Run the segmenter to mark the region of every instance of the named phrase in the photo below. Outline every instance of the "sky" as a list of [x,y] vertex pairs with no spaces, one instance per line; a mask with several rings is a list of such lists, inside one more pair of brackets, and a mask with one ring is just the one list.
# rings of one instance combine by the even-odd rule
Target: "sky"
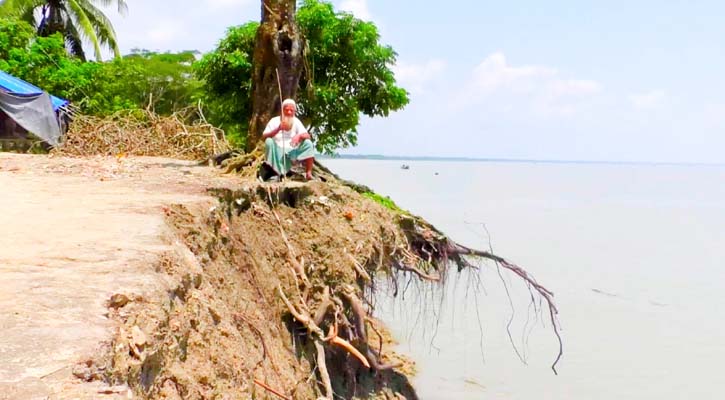
[[[381,43],[391,45],[399,56],[393,67],[398,83],[410,92],[410,105],[386,118],[361,118],[358,146],[340,153],[390,155],[565,160],[725,163],[725,52],[720,49],[725,42],[725,3],[714,1],[643,0],[633,1],[508,1],[333,0],[332,5],[378,25]],[[123,54],[136,47],[159,51],[213,50],[227,28],[260,18],[260,0],[179,0],[175,1],[127,0],[128,11],[124,17],[107,8]]]

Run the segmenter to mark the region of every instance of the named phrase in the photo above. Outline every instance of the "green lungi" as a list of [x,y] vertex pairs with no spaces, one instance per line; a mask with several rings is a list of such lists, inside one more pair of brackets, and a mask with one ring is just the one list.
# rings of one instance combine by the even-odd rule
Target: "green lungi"
[[295,147],[286,149],[286,155],[283,151],[272,138],[266,138],[265,143],[266,163],[278,174],[282,175],[287,173],[291,168],[293,161],[299,160],[303,160],[314,157],[314,147],[310,139],[305,139]]

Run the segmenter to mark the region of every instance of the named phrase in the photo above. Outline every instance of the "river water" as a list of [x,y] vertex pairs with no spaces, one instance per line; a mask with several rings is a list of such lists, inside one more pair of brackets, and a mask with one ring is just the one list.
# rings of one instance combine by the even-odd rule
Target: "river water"
[[[725,379],[721,368],[725,353],[725,166],[486,162],[394,161],[334,159],[322,162],[343,177],[365,184],[396,201],[400,206],[423,217],[457,241],[468,246],[489,249],[528,270],[542,284],[555,293],[565,352],[557,367],[558,377],[550,368],[559,348],[546,312],[530,304],[528,290],[517,278],[489,263],[481,263],[479,272],[450,273],[444,288],[415,283],[400,288],[397,299],[381,294],[376,310],[400,342],[398,349],[416,360],[419,371],[413,382],[422,399],[725,399]],[[411,169],[400,169],[403,162]]]

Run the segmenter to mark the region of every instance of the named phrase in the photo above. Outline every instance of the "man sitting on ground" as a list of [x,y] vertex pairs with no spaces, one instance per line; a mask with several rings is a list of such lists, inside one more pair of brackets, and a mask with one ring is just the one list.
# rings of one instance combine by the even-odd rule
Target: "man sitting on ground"
[[296,111],[296,103],[291,99],[285,99],[282,104],[282,115],[274,117],[269,121],[264,131],[263,136],[265,143],[266,164],[279,176],[285,176],[290,169],[293,161],[302,161],[305,166],[305,178],[308,180],[312,179],[312,170],[314,163],[314,148],[311,141],[311,136],[302,123],[295,115]]

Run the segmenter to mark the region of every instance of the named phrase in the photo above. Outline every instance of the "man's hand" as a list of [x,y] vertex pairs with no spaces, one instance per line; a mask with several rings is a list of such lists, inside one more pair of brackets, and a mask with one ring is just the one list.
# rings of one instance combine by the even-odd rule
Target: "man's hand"
[[290,144],[293,146],[297,146],[298,144],[302,139],[301,140],[301,135],[296,135],[291,138]]

